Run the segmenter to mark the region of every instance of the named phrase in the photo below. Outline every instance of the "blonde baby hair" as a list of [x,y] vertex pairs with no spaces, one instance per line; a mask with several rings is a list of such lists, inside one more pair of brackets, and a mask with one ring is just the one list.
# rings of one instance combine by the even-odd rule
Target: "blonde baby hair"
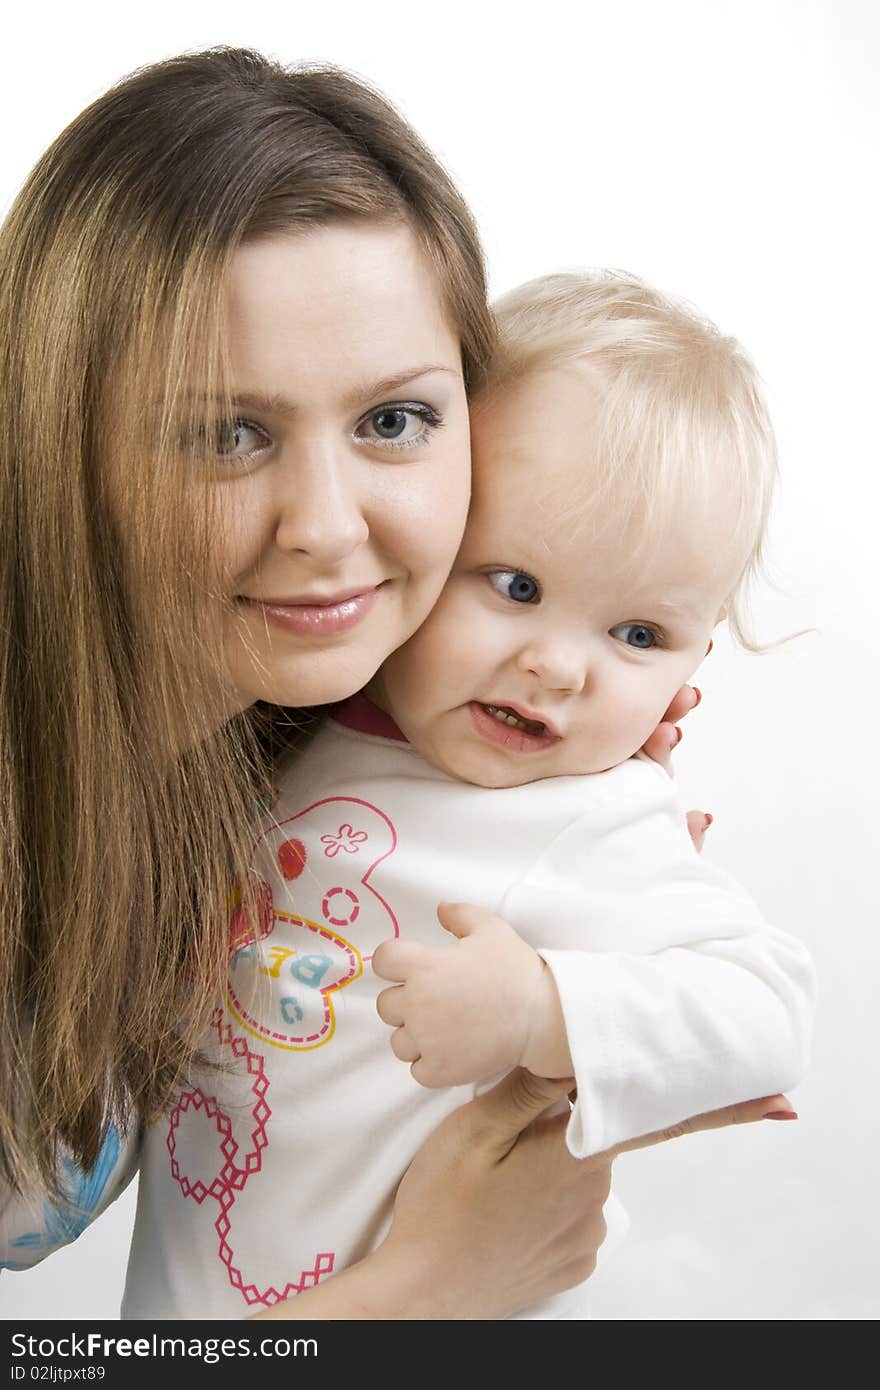
[[572,503],[588,504],[593,516],[612,507],[616,518],[636,519],[645,548],[663,534],[665,524],[686,505],[693,516],[716,517],[723,507],[738,571],[725,605],[732,632],[749,650],[764,650],[747,632],[746,597],[750,584],[762,569],[766,533],[777,470],[777,451],[759,376],[742,346],[684,302],[661,293],[629,273],[611,271],[560,273],[539,277],[516,288],[494,303],[499,339],[483,401],[531,374],[573,367],[585,368],[598,400],[597,431],[589,443],[589,468],[584,470],[584,488]]

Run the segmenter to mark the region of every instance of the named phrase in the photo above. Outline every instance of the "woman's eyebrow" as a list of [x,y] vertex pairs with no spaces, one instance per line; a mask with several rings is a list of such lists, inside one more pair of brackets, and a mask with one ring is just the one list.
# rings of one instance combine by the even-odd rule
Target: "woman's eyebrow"
[[[459,378],[460,370],[439,364],[419,364],[378,380],[367,381],[355,387],[344,399],[345,408],[353,408],[368,400],[380,400],[391,395],[405,386],[428,374],[441,373]],[[234,390],[230,397],[232,403],[238,406],[280,416],[295,416],[298,412],[298,406],[283,395],[247,390],[240,391]]]
[[411,382],[431,373],[442,373],[460,379],[461,374],[460,369],[438,364],[429,363],[407,368],[400,372],[371,382],[365,382],[347,397],[347,404],[353,406],[366,399],[373,399],[392,394]]

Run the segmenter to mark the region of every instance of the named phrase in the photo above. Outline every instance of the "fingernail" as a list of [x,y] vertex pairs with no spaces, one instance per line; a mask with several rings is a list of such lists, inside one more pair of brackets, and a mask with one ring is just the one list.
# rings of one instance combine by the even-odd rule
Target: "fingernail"
[[702,690],[694,685],[693,689],[695,694],[695,699],[693,708],[696,708],[700,703],[702,699]]
[[713,640],[711,638],[706,650],[706,656],[712,651],[714,644]]
[[677,724],[674,728],[674,733],[673,740],[671,747],[676,747],[680,742],[683,736],[682,730]]
[[709,813],[704,813],[704,819],[703,832],[707,831],[713,823],[714,817]]
[[797,1111],[789,1110],[775,1110],[767,1113],[761,1118],[775,1120],[794,1120],[798,1119]]

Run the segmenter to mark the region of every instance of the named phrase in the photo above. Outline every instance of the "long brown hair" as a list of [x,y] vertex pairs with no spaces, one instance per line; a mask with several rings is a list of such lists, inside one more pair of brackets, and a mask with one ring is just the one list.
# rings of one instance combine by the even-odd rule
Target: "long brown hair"
[[[471,215],[444,172],[401,117],[367,85],[334,67],[284,68],[249,50],[215,49],[158,63],[123,80],[78,117],[38,162],[0,231],[0,972],[0,1170],[18,1187],[35,1177],[53,1186],[62,1145],[86,1167],[94,1164],[107,1123],[155,1115],[196,1053],[207,1007],[223,976],[230,876],[243,879],[249,819],[265,768],[250,714],[212,728],[212,675],[220,683],[218,634],[205,618],[207,518],[183,523],[181,409],[188,382],[223,388],[222,288],[232,255],[245,239],[355,218],[407,223],[421,242],[460,337],[465,379],[479,385],[493,342],[482,258]],[[114,521],[121,504],[127,519],[124,542]]]

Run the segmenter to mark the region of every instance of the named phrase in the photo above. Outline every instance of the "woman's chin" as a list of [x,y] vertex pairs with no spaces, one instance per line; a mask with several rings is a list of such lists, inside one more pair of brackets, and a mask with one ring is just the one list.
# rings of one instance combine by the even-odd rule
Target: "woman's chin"
[[363,688],[375,673],[387,653],[383,650],[379,653],[351,653],[320,651],[309,653],[307,657],[287,662],[275,669],[242,671],[233,674],[234,697],[240,710],[259,701],[281,706],[304,707],[336,703],[351,696]]

